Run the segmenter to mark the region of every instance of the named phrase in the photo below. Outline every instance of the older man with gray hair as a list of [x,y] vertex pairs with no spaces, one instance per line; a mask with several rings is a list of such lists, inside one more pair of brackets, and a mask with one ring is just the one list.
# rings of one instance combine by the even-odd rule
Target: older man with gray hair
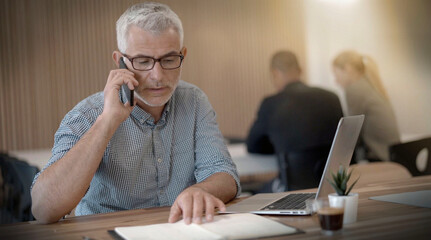
[[[35,178],[31,193],[33,202],[32,211],[37,220],[44,223],[56,222],[76,207],[76,215],[82,215],[161,206],[172,206],[168,222],[174,222],[183,217],[186,223],[201,223],[204,215],[210,222],[217,209],[225,210],[224,203],[232,199],[241,192],[236,168],[228,152],[216,122],[216,115],[205,94],[195,86],[180,80],[181,66],[187,54],[187,48],[183,46],[183,30],[180,18],[165,4],[146,2],[129,7],[117,21],[117,33],[118,51],[114,51],[112,57],[118,67],[121,60],[127,68],[111,70],[104,91],[88,97],[82,101],[65,116],[56,133],[52,156],[47,165]],[[128,103],[129,99],[121,88],[123,84],[135,92],[134,104]]]

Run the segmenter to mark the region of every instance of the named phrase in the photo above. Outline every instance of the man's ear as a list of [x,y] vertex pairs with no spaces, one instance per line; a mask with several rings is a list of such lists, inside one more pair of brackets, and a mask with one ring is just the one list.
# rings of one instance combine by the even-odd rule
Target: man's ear
[[118,69],[119,67],[119,61],[120,59],[123,55],[118,51],[114,51],[112,55],[113,61],[114,59],[115,64],[117,67]]
[[271,67],[270,73],[271,71],[271,76],[274,80],[277,76],[276,69],[272,68]]
[[282,78],[283,80],[283,75],[284,75],[283,71],[280,70],[276,68],[273,68],[272,71],[272,75],[275,80],[280,81]]
[[271,69],[272,79],[272,83],[274,87],[276,90],[277,91],[281,90],[284,86],[285,84],[283,80],[282,71],[278,70],[280,69],[273,68]]
[[187,48],[185,47],[183,47],[181,51],[181,52],[184,57],[185,58],[187,54]]

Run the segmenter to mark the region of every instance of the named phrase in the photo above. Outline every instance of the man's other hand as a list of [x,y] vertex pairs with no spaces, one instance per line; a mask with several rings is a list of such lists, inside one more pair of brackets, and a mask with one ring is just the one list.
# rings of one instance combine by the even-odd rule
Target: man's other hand
[[217,207],[221,212],[226,210],[225,204],[219,199],[214,196],[203,189],[199,187],[195,186],[191,186],[183,191],[177,198],[172,206],[170,211],[169,222],[173,223],[179,220],[182,216],[186,224],[190,224],[192,222],[197,224],[201,224],[203,216],[205,215],[207,221],[212,221],[214,216],[215,210]]

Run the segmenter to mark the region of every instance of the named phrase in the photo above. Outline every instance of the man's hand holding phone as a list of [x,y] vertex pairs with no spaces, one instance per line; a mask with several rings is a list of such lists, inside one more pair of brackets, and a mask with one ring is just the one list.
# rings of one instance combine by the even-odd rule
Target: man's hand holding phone
[[104,107],[102,115],[107,117],[107,119],[114,120],[118,125],[124,121],[130,114],[133,108],[133,104],[129,104],[130,100],[123,104],[119,98],[119,92],[123,85],[127,88],[133,90],[139,83],[134,77],[134,73],[127,69],[123,69],[119,69],[111,70],[106,84],[104,90]]

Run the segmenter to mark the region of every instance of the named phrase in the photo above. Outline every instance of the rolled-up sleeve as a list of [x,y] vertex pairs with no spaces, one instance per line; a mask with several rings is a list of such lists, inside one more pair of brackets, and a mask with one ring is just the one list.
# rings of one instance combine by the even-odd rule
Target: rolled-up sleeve
[[36,175],[34,179],[31,188],[33,186],[42,172],[65,155],[81,138],[91,127],[98,115],[98,111],[94,109],[88,109],[88,111],[84,112],[77,110],[84,103],[80,103],[79,105],[66,114],[61,123],[54,137],[54,145],[52,149],[52,155],[48,162],[40,172]]
[[235,179],[237,187],[237,197],[241,192],[240,182],[236,167],[228,151],[222,135],[218,127],[216,120],[216,114],[206,96],[203,92],[198,92],[196,100],[197,101],[196,116],[197,117],[195,149],[196,159],[195,166],[196,164],[195,177],[197,182],[201,182],[213,174],[219,172],[224,172],[230,174]]

